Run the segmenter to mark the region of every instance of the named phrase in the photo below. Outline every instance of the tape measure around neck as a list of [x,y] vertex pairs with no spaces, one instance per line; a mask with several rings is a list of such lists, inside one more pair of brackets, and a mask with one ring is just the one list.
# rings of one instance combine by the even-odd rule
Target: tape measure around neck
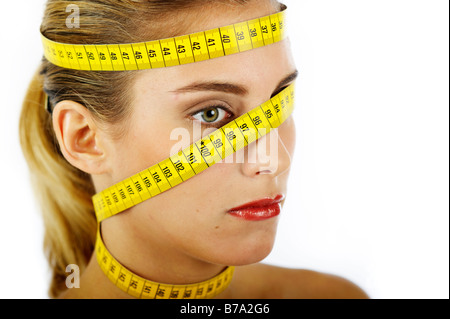
[[231,266],[226,268],[219,274],[213,278],[196,284],[177,285],[157,283],[143,278],[135,274],[119,263],[106,248],[101,236],[100,228],[98,229],[95,250],[98,264],[108,279],[124,292],[136,298],[143,299],[207,299],[216,297],[228,287],[232,279],[235,267]]
[[91,71],[118,71],[152,69],[180,65],[207,60],[246,51],[281,41],[286,37],[286,18],[284,6],[282,11],[271,15],[231,25],[193,34],[171,38],[140,43],[118,44],[88,45],[59,43],[51,40],[42,35],[42,41],[44,48],[44,56],[53,64],[64,68]]
[[174,187],[198,174],[260,138],[279,126],[290,116],[294,107],[294,84],[292,84],[268,101],[232,121],[170,157],[96,194],[92,198],[97,219],[99,223],[105,219],[117,214]]

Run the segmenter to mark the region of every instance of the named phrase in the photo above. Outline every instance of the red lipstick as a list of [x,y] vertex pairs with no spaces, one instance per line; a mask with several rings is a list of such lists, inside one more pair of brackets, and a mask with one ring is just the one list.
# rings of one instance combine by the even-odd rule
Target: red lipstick
[[281,206],[280,202],[284,199],[284,195],[279,194],[273,199],[269,198],[265,198],[247,203],[241,206],[230,209],[228,213],[236,217],[244,219],[250,221],[256,221],[265,220],[279,215],[281,210]]

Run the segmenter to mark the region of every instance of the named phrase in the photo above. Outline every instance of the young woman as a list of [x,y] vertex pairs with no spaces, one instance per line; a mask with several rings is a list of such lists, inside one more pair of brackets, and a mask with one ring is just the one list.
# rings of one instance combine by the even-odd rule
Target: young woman
[[[24,103],[21,119],[21,141],[43,209],[46,254],[53,271],[50,296],[64,298],[132,298],[137,297],[123,290],[103,272],[94,250],[97,230],[111,255],[133,274],[156,283],[176,285],[189,285],[206,281],[235,266],[232,278],[215,298],[363,298],[367,295],[353,284],[341,278],[311,271],[280,268],[257,263],[270,253],[275,238],[279,209],[283,204],[288,191],[286,187],[295,143],[294,119],[290,115],[279,127],[232,155],[233,160],[218,164],[166,191],[103,221],[98,226],[93,205],[92,196],[161,161],[210,133],[269,100],[294,82],[297,72],[290,50],[288,38],[275,43],[228,56],[175,66],[135,71],[84,71],[60,67],[44,59],[31,84]],[[185,35],[251,20],[281,12],[285,7],[273,0],[173,0],[169,1],[101,0],[76,2],[80,13],[79,28],[68,28],[66,8],[69,2],[61,0],[48,0],[41,31],[45,38],[62,43],[91,45],[135,43]],[[66,289],[66,267],[76,263],[82,271],[79,289]],[[172,136],[175,129],[183,129],[190,133],[191,140],[182,142]],[[236,208],[256,201],[265,208],[260,212]],[[271,152],[267,158],[258,145],[266,144]]]

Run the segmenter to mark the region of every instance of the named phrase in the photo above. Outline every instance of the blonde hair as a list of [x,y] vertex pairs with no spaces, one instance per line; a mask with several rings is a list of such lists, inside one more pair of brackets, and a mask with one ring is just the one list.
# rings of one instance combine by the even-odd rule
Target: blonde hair
[[[22,148],[30,169],[32,184],[41,206],[45,229],[44,244],[44,251],[52,272],[49,296],[55,298],[65,289],[66,265],[77,264],[83,272],[92,254],[97,224],[91,199],[95,191],[90,175],[83,172],[69,164],[61,154],[53,129],[51,115],[44,109],[45,97],[44,90],[48,94],[51,107],[60,101],[71,100],[84,105],[94,116],[99,123],[123,124],[131,111],[127,106],[133,98],[128,94],[133,78],[133,72],[92,72],[64,69],[51,64],[44,58],[29,86],[23,105],[20,121],[20,139]],[[82,1],[48,0],[41,27],[42,34],[52,40],[65,43],[80,44],[125,43],[145,41],[181,35],[189,23],[188,19],[173,19],[174,12],[181,13],[200,6],[219,3],[228,4],[246,4],[249,0],[119,0],[86,0]],[[70,29],[66,27],[66,7],[70,4],[76,4],[80,10],[80,28]]]

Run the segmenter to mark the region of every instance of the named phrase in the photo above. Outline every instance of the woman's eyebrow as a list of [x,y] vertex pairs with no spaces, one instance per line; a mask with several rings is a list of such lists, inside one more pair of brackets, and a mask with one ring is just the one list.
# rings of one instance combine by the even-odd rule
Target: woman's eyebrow
[[[204,82],[196,82],[169,92],[174,93],[188,93],[204,91],[214,91],[228,93],[243,96],[247,95],[249,91],[247,86],[240,84],[236,84],[225,82],[219,82],[208,81]],[[297,78],[298,74],[298,70],[296,70],[281,80],[278,85],[275,91],[280,89],[288,84]]]
[[178,89],[174,91],[171,91],[171,93],[186,93],[190,92],[209,91],[215,91],[234,94],[243,96],[248,94],[248,90],[246,86],[242,85],[223,82],[196,82],[184,87]]
[[295,80],[298,76],[298,70],[296,70],[290,74],[280,81],[280,82],[277,87],[275,91],[277,91],[288,85]]

